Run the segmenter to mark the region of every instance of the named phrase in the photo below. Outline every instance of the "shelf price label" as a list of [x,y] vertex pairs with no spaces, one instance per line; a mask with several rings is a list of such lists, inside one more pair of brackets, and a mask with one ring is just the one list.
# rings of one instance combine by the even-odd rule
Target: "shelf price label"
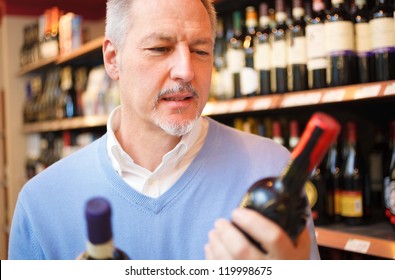
[[317,104],[320,102],[321,96],[321,92],[311,92],[313,93],[309,93],[293,94],[288,96],[284,96],[284,97],[281,103],[281,107],[292,107],[297,106],[312,105]]
[[395,82],[394,82],[387,84],[387,85],[384,91],[384,95],[394,95],[395,93]]
[[349,239],[346,243],[345,247],[344,248],[345,250],[350,251],[366,254],[368,252],[371,242],[363,240],[355,239]]
[[381,87],[381,85],[373,85],[369,86],[364,86],[360,88],[356,91],[354,95],[354,99],[362,99],[374,97],[377,97],[380,91]]
[[324,103],[340,102],[343,101],[346,93],[346,90],[344,89],[337,89],[335,90],[329,90],[325,92],[322,98],[321,102]]

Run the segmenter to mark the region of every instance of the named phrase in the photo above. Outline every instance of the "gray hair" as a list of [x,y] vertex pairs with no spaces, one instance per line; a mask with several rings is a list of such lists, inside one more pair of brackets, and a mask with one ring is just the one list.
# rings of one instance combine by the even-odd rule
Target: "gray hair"
[[[106,21],[105,34],[110,38],[117,49],[121,49],[124,45],[124,42],[130,28],[132,21],[130,14],[130,10],[133,0],[107,0]],[[215,8],[212,0],[201,0],[208,13],[210,20],[213,38],[215,38],[217,19]]]

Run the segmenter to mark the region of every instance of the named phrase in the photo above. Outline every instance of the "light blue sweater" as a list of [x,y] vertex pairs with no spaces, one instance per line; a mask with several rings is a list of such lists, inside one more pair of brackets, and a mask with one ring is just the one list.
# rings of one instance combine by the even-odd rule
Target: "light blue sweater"
[[[239,204],[242,197],[250,185],[259,178],[279,175],[289,159],[288,150],[269,139],[241,132],[209,119],[209,129],[206,140],[200,152],[179,180],[168,191],[158,198],[151,198],[141,194],[126,184],[112,167],[106,151],[106,135],[81,150],[54,164],[30,180],[20,192],[12,223],[9,247],[9,259],[74,259],[85,249],[87,237],[84,207],[87,200],[94,196],[104,196],[111,202],[113,210],[113,229],[115,245],[123,250],[133,259],[204,259],[204,246],[208,240],[208,233],[213,227],[214,221],[220,217],[230,218],[230,214]],[[309,224],[313,240],[311,259],[319,258],[312,221],[310,215]]]

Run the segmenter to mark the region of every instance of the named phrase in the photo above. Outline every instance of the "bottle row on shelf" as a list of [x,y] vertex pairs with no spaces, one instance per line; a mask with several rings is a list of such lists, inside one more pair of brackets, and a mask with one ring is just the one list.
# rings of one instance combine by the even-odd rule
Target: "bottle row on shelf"
[[287,15],[284,0],[276,0],[274,9],[269,7],[265,1],[258,6],[248,6],[244,14],[239,10],[223,15],[218,21],[211,95],[217,99],[224,99],[312,89],[395,79],[395,32],[394,9],[391,1],[377,0],[373,7],[369,8],[364,0],[356,1],[351,10],[347,9],[343,0],[333,0],[330,7],[325,7],[324,0],[313,0],[311,13],[311,1],[292,1],[292,15]]
[[36,75],[29,79],[27,85],[27,91],[24,109],[24,123],[41,122],[51,120],[70,118],[81,116],[100,116],[109,114],[119,103],[119,93],[115,82],[109,78],[106,73],[103,65],[99,65],[88,71],[87,67],[81,67],[74,69],[70,66],[56,67],[47,72],[46,75]]
[[[395,228],[395,120],[390,123],[386,131],[378,131],[373,143],[369,147],[362,149],[359,134],[362,130],[356,121],[348,121],[343,124],[342,131],[335,144],[332,145],[321,164],[315,168],[311,175],[309,183],[305,185],[316,226],[340,222],[350,226],[368,224],[374,221],[385,219]],[[234,118],[233,126],[240,130],[271,138],[275,141],[291,150],[297,145],[303,123],[295,119],[289,120],[251,117],[241,118]]]
[[27,137],[27,157],[25,162],[26,176],[29,179],[36,175],[46,168],[62,158],[67,156],[89,144],[102,135],[104,132],[96,132],[66,131],[68,130],[60,132],[48,132],[40,134],[36,133],[30,134]]
[[36,63],[41,60],[55,57],[60,54],[64,55],[80,47],[86,39],[82,28],[83,20],[82,16],[69,12],[62,11],[56,6],[45,10],[34,23],[26,25],[24,28],[23,37],[23,43],[20,50],[20,66],[23,67]]

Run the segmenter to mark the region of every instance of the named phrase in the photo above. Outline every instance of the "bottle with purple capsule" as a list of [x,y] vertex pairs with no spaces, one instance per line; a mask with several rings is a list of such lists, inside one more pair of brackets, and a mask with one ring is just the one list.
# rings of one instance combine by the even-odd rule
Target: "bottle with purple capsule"
[[88,238],[86,251],[76,258],[79,260],[126,260],[130,259],[127,254],[115,246],[113,240],[111,217],[111,206],[107,199],[100,197],[94,197],[87,202],[85,209],[85,216],[87,223]]

